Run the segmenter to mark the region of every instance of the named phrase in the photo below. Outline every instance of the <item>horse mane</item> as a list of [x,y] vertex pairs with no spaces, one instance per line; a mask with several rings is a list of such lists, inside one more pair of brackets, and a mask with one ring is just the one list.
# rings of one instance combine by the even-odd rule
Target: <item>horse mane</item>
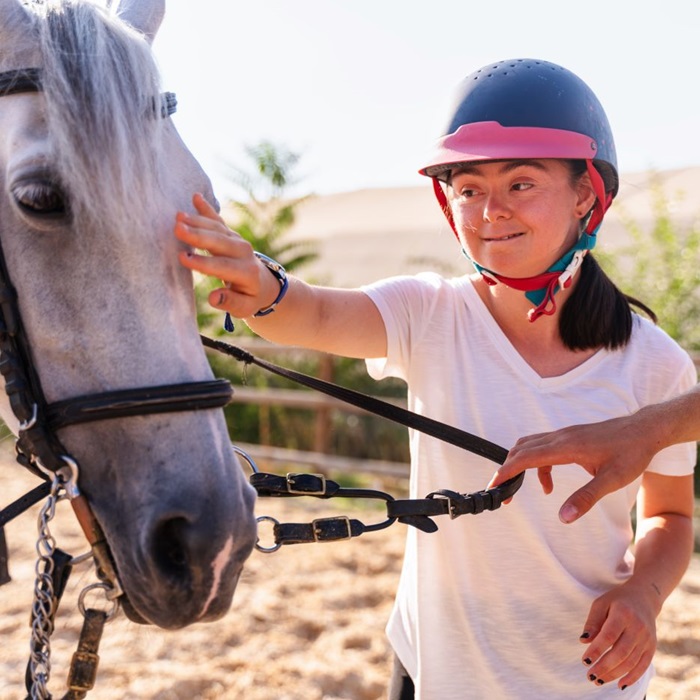
[[61,186],[66,190],[73,217],[91,225],[130,233],[151,222],[148,213],[154,206],[153,190],[158,188],[158,163],[162,147],[162,133],[165,121],[160,114],[160,77],[150,46],[143,36],[119,20],[112,10],[84,0],[49,1],[31,6],[37,17],[37,27],[43,66],[43,89],[46,101],[48,122],[55,150],[54,156]]

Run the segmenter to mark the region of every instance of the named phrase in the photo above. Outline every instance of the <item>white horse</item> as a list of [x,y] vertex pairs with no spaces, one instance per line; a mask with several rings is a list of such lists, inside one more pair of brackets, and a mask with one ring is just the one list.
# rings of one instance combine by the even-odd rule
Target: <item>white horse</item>
[[[75,397],[157,385],[176,385],[213,380],[197,330],[190,275],[177,262],[177,245],[172,233],[176,210],[191,208],[191,195],[198,190],[215,202],[209,180],[180,139],[170,119],[161,114],[159,78],[150,47],[164,13],[164,0],[123,0],[118,10],[79,0],[24,3],[19,0],[0,0],[0,75],[39,82],[37,91],[6,89],[0,98],[0,245],[17,298],[27,351],[48,405]],[[79,466],[78,485],[103,529],[128,601],[125,607],[129,618],[171,628],[220,617],[228,610],[240,571],[255,542],[254,495],[232,451],[221,409],[185,411],[182,406],[173,412],[127,416],[66,425],[56,432],[61,445]],[[1,397],[0,413],[9,426],[19,428],[5,395]]]

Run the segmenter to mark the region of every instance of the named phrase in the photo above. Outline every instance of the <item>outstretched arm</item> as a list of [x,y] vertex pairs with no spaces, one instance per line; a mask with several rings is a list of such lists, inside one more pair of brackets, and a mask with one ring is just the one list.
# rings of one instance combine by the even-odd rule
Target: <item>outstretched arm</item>
[[[212,206],[200,195],[195,195],[193,201],[197,214],[191,215],[181,212],[177,216],[174,232],[177,238],[191,248],[180,252],[180,263],[187,268],[223,280],[224,286],[210,293],[209,302],[213,307],[245,320],[256,333],[276,343],[300,346],[345,356],[361,358],[382,357],[386,354],[386,330],[379,311],[369,297],[360,290],[327,288],[310,285],[296,278],[289,277],[288,291],[273,313],[257,318],[254,313],[271,306],[280,291],[279,282],[254,255],[251,245],[228,227]],[[198,254],[191,249],[204,250],[208,255]]]
[[632,482],[642,474],[655,454],[664,448],[677,443],[700,440],[700,385],[696,385],[693,389],[671,400],[642,408],[635,414],[591,424],[573,426],[548,433],[521,438],[511,450],[504,464],[496,471],[489,487],[495,486],[527,469],[537,468],[539,479],[546,494],[552,491],[552,469],[553,465],[577,463],[594,478],[567,499],[560,510],[560,520],[569,524],[586,513],[604,496]]

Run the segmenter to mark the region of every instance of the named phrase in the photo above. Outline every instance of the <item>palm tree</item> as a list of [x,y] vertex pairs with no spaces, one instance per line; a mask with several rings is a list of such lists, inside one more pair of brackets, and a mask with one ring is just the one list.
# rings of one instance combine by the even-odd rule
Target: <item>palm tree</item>
[[254,164],[254,172],[232,168],[232,179],[246,194],[246,201],[230,201],[237,218],[229,224],[258,251],[279,261],[289,272],[316,259],[318,255],[312,242],[300,240],[284,240],[285,235],[295,222],[297,207],[312,195],[292,198],[286,196],[289,187],[297,182],[291,177],[300,159],[300,155],[267,141],[262,141],[256,145],[247,147],[246,152]]
[[[314,242],[306,240],[285,240],[286,235],[295,222],[297,207],[312,195],[290,198],[286,196],[289,187],[297,183],[293,176],[293,172],[301,157],[282,146],[277,146],[268,141],[262,141],[256,145],[246,147],[246,152],[253,164],[246,169],[230,166],[230,179],[246,194],[243,200],[230,200],[224,210],[234,214],[226,223],[249,242],[255,250],[277,260],[290,272],[316,259],[318,255]],[[199,327],[220,334],[220,312],[213,311],[206,301],[210,291],[220,285],[216,279],[204,278],[198,282],[196,293]]]

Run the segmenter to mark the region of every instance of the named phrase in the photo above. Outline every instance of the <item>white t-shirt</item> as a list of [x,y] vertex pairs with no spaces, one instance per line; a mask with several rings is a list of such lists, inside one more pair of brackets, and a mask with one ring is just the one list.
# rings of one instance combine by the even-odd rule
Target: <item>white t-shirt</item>
[[[591,478],[581,467],[573,465],[555,468],[553,494],[545,497],[533,472],[529,474],[511,503],[496,511],[457,519],[435,518],[440,531],[430,534],[408,527],[406,553],[395,606],[387,628],[391,644],[414,681],[419,700],[550,700],[588,698],[599,700],[623,697],[614,681],[601,686],[591,683],[581,659],[586,647],[579,640],[593,599],[630,576],[632,567],[630,514],[640,481],[603,498],[583,519],[564,526],[557,517],[563,499]],[[388,336],[387,358],[366,362],[373,378],[402,377],[409,386],[409,408],[509,448],[523,435],[624,415],[687,390],[697,381],[691,358],[659,328],[636,315],[631,341],[622,351],[602,350],[563,376],[542,378],[524,361],[497,325],[467,276],[449,281],[429,272],[413,277],[394,278],[364,288],[383,316]],[[411,497],[422,497],[442,487],[463,493],[484,489],[497,465],[490,461],[411,430]],[[647,469],[667,476],[693,473],[695,444],[683,444],[661,451]],[[650,667],[643,679],[624,691],[625,699],[642,699],[654,669]]]

